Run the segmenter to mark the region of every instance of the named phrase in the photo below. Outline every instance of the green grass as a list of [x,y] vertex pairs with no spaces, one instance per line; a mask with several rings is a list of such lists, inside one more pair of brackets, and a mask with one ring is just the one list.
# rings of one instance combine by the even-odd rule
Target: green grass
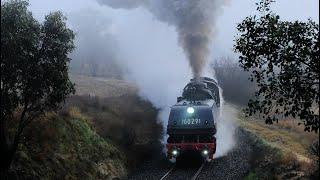
[[253,172],[249,172],[249,174],[243,179],[246,180],[258,180],[259,179],[256,173],[252,171]]
[[81,178],[88,179],[109,179],[117,177],[125,177],[127,172],[125,166],[125,158],[119,150],[113,145],[106,141],[97,134],[85,117],[75,109],[71,109],[68,113],[62,116],[54,113],[50,113],[40,119],[35,120],[30,127],[26,130],[24,135],[26,139],[25,143],[21,144],[13,165],[13,170],[24,177],[48,179],[77,179]]
[[[89,118],[92,125],[100,136],[116,145],[118,149],[122,151],[126,156],[128,167],[132,168],[139,164],[140,162],[152,157],[153,153],[160,153],[157,151],[161,150],[161,145],[159,139],[161,138],[162,130],[162,125],[157,120],[158,110],[149,102],[142,99],[136,95],[127,95],[120,97],[105,98],[85,96],[74,96],[70,98],[67,104],[67,107],[78,107],[82,114],[83,114]],[[143,131],[140,130],[143,124]]]

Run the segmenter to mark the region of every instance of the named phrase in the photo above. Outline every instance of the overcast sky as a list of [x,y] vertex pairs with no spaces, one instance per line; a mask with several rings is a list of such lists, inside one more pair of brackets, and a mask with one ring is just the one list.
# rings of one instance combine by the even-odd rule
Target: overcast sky
[[[38,19],[43,19],[44,15],[51,11],[60,10],[67,16],[75,12],[78,12],[84,9],[93,9],[99,11],[100,15],[104,16],[112,22],[112,25],[106,31],[117,34],[117,32],[121,31],[121,33],[128,31],[132,34],[136,30],[141,30],[141,23],[145,25],[143,32],[145,33],[159,31],[160,34],[156,33],[152,35],[162,39],[161,33],[164,31],[173,31],[172,27],[162,26],[159,30],[157,26],[152,26],[158,23],[156,19],[152,17],[152,14],[141,8],[130,10],[116,9],[112,9],[106,6],[101,6],[94,0],[30,0],[30,9]],[[231,52],[234,36],[236,33],[235,25],[245,17],[255,12],[255,0],[231,0],[224,8],[223,13],[218,17],[217,26],[215,34],[215,39],[212,43],[213,47],[211,52],[214,57],[224,56]],[[319,22],[319,0],[277,0],[272,6],[275,12],[276,12],[280,15],[282,19],[291,20],[307,20],[309,17],[318,22]],[[157,27],[156,31],[153,27]]]
[[[76,40],[78,49],[74,53],[94,53],[97,57],[108,57],[108,52],[112,52],[112,57],[123,67],[128,69],[125,79],[135,82],[140,88],[140,95],[148,99],[156,106],[163,109],[160,119],[165,123],[168,115],[169,107],[175,103],[177,96],[181,95],[181,90],[191,77],[191,70],[181,47],[179,46],[177,34],[174,27],[170,26],[166,23],[158,21],[148,10],[141,7],[129,10],[121,9],[113,9],[107,6],[101,6],[94,0],[30,0],[30,9],[38,20],[43,20],[45,14],[47,14],[51,11],[60,10],[69,18],[68,23],[77,34]],[[213,41],[210,45],[210,51],[211,55],[208,61],[225,56],[232,56],[233,39],[236,34],[236,24],[242,21],[246,16],[254,14],[256,6],[254,0],[229,0],[229,3],[223,7],[223,11],[217,19],[215,28]],[[280,15],[281,19],[292,20],[306,20],[310,17],[314,20],[318,22],[319,0],[278,0],[273,6],[273,9]],[[101,50],[104,54],[97,55]],[[77,62],[76,57],[71,61]],[[110,60],[106,58],[105,61]]]

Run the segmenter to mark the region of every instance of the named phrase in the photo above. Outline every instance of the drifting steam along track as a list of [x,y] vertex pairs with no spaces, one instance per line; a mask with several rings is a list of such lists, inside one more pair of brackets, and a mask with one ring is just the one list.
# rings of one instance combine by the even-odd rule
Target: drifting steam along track
[[219,89],[217,83],[213,79],[206,77],[202,77],[197,79],[191,79],[189,83],[184,87],[182,96],[177,98],[177,102],[171,109],[168,122],[167,131],[168,137],[166,146],[168,159],[173,162],[182,154],[190,151],[200,153],[204,159],[208,161],[212,160],[216,150],[216,140],[215,135],[217,130],[215,125],[219,115],[220,100],[219,95]]

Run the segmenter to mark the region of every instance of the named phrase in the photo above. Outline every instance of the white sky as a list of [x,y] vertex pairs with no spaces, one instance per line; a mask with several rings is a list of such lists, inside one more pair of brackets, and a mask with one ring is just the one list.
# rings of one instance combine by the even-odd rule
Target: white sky
[[[77,12],[83,9],[94,9],[100,11],[112,21],[112,26],[108,31],[112,32],[119,31],[125,31],[121,28],[128,28],[128,24],[132,27],[131,31],[135,29],[134,27],[142,23],[146,24],[145,19],[150,19],[156,21],[150,13],[146,12],[142,8],[133,10],[123,10],[119,9],[115,10],[105,6],[101,6],[94,0],[30,0],[30,9],[38,19],[43,19],[44,15],[51,11],[60,10],[68,16],[71,12]],[[234,37],[236,33],[236,23],[240,22],[245,17],[251,14],[255,13],[255,4],[256,0],[231,0],[224,8],[223,14],[220,15],[217,22],[217,27],[212,49],[214,57],[225,56],[231,52]],[[282,19],[289,20],[307,20],[309,17],[319,23],[319,0],[277,0],[272,6],[275,12],[279,14]],[[145,27],[144,31],[147,32],[153,28],[147,25]],[[151,16],[149,17],[143,17],[145,16]]]

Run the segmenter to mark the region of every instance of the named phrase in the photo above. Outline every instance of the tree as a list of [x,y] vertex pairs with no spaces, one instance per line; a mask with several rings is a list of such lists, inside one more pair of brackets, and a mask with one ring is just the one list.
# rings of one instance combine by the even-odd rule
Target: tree
[[[1,4],[1,123],[0,142],[1,170],[7,170],[10,166],[19,143],[24,129],[34,119],[48,111],[57,109],[69,94],[74,92],[74,86],[69,79],[68,74],[68,65],[70,60],[67,55],[74,49],[74,33],[65,24],[66,19],[61,12],[53,12],[46,16],[42,24],[33,18],[32,14],[27,10],[28,2],[16,0],[18,1],[7,1]],[[12,138],[8,131],[8,124],[14,124],[15,133]]]
[[250,81],[256,81],[258,88],[254,98],[249,101],[247,110],[248,116],[257,113],[262,113],[267,123],[273,123],[273,121],[278,121],[280,117],[292,116],[294,118],[298,118],[305,124],[305,131],[313,131],[318,132],[319,128],[319,66],[319,25],[310,19],[306,22],[296,21],[292,22],[286,21],[281,21],[279,16],[270,10],[270,4],[274,1],[270,0],[263,0],[258,3],[257,10],[260,15],[249,16],[244,19],[237,27],[239,33],[234,46],[235,52],[240,53],[240,66],[245,70],[251,73]]

